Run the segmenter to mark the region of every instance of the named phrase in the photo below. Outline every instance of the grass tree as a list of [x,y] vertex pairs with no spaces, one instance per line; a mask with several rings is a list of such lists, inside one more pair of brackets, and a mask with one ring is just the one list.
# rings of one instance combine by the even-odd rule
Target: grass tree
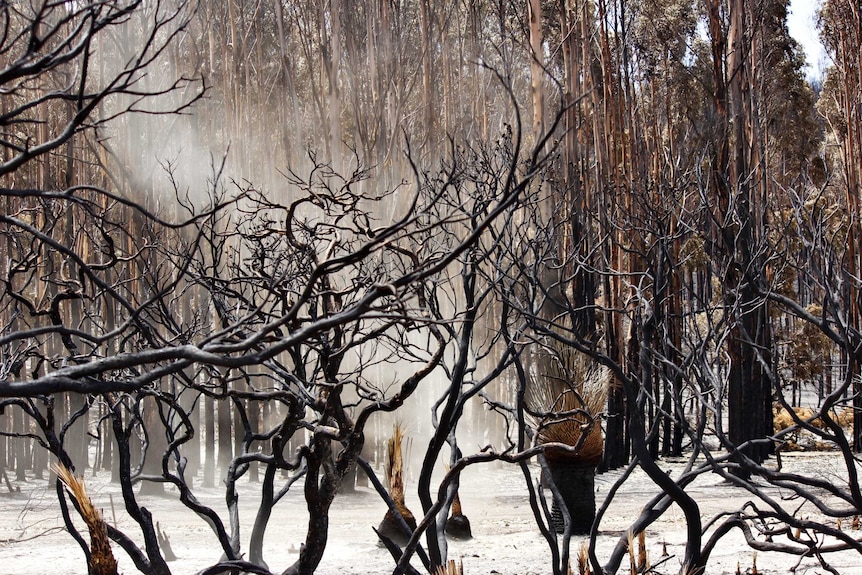
[[602,461],[604,441],[600,423],[600,416],[604,409],[607,396],[607,372],[586,355],[555,342],[548,348],[543,348],[537,354],[534,373],[527,388],[525,399],[536,428],[536,441],[545,447],[543,468],[554,495],[551,522],[556,532],[578,535],[589,534],[594,520],[596,508],[594,482],[597,465]]
[[393,543],[403,546],[409,539],[411,534],[416,528],[416,518],[406,505],[403,473],[404,469],[402,448],[403,440],[403,430],[400,424],[396,423],[393,429],[393,433],[387,444],[387,453],[386,474],[390,495],[394,504],[386,513],[377,530],[378,535],[388,545],[387,539]]

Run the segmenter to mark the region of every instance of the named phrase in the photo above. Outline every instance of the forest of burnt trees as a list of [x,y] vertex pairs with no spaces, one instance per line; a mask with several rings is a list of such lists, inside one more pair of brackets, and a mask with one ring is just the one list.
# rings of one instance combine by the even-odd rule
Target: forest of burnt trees
[[[834,523],[862,513],[857,454],[862,449],[860,191],[862,183],[862,10],[851,0],[823,0],[819,23],[830,66],[815,84],[806,78],[803,53],[787,31],[787,2],[727,0],[398,1],[45,0],[0,3],[0,463],[5,485],[52,481],[69,530],[97,574],[96,547],[71,519],[83,509],[54,471],[102,469],[121,485],[125,508],[140,532],[129,534],[107,525],[107,536],[141,573],[172,573],[142,495],[168,492],[212,529],[213,565],[204,572],[313,573],[325,550],[330,506],[385,441],[390,414],[422,395],[418,530],[393,556],[401,572],[417,552],[430,573],[447,563],[443,526],[463,468],[494,461],[520,466],[581,458],[594,428],[602,432],[598,470],[638,466],[661,488],[630,529],[638,534],[674,503],[683,511],[689,536],[682,571],[700,573],[721,536],[739,527],[755,548],[818,557],[862,545]],[[752,492],[781,483],[796,499],[706,525],[685,486],[703,473],[717,473]],[[309,510],[306,543],[293,566],[266,565],[262,541],[272,508],[283,497],[305,497]],[[804,431],[844,458],[844,483],[785,473],[770,463]],[[557,530],[539,487],[526,481],[554,574],[567,572],[573,518],[564,510]],[[235,489],[239,481],[261,482],[263,495],[247,549],[240,545]],[[594,542],[602,505],[588,533],[593,573],[616,573],[627,549],[624,537],[608,557],[597,556]],[[198,486],[224,485],[228,522],[194,496]],[[553,371],[565,382],[557,401],[531,402]],[[486,447],[464,452],[457,439],[464,428],[485,430]],[[686,472],[672,478],[656,463],[666,456],[689,458]],[[601,405],[592,408],[583,382],[599,372]],[[548,433],[575,421],[580,441]],[[442,486],[430,479],[441,458],[449,462]],[[820,520],[800,513],[800,500],[818,507]],[[560,484],[545,496],[564,502]]]

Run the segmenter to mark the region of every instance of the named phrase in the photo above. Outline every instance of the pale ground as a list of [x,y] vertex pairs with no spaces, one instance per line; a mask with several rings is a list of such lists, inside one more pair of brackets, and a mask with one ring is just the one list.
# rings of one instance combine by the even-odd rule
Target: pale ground
[[[472,522],[474,537],[471,541],[449,543],[449,557],[463,560],[464,574],[493,573],[518,575],[551,573],[548,547],[535,525],[520,471],[514,467],[475,467],[468,468],[463,475],[461,493],[464,511]],[[73,575],[87,572],[82,552],[62,526],[53,488],[44,481],[31,481],[21,486],[21,493],[10,494],[3,484],[0,488],[0,574],[53,575],[59,573]],[[385,550],[378,546],[372,529],[382,518],[386,508],[374,492],[359,487],[357,494],[341,496],[332,507],[330,543],[318,574],[391,574],[393,563]],[[208,526],[170,498],[141,498],[170,537],[177,560],[169,564],[176,575],[192,574],[219,559],[220,551]],[[295,560],[304,531],[305,511],[298,483],[274,511],[265,542],[265,557],[272,571],[279,572]],[[616,540],[657,488],[639,472],[623,486],[602,525],[598,542],[598,556],[602,563]],[[672,557],[655,569],[659,573],[677,573],[685,541],[685,526],[680,512],[674,508],[648,529],[646,539],[651,562],[660,560],[663,542]],[[749,498],[747,493],[727,485],[719,476],[706,475],[687,490],[700,504],[705,519],[718,512],[736,510]],[[743,573],[751,572],[754,555],[737,532],[732,532],[713,554],[707,573],[722,575],[736,573],[738,563]],[[106,482],[106,475],[88,476],[86,480],[91,497],[110,522],[132,534],[132,521],[125,515],[117,487]],[[785,470],[796,469],[833,477],[839,463],[834,455],[817,453],[784,455]],[[760,552],[755,556],[758,574],[788,574],[798,562],[798,558]],[[243,545],[247,543],[259,486],[243,481],[240,491]],[[852,551],[828,556],[829,563],[841,574],[862,574],[862,557]],[[223,512],[223,496],[217,489],[198,490],[198,497]],[[619,472],[597,476],[597,500],[602,501]],[[804,559],[794,572],[798,574],[827,574],[814,559]],[[137,573],[131,560],[115,547],[122,574]],[[415,483],[408,477],[408,506],[416,512],[420,508],[415,493]],[[679,469],[680,463],[662,462],[664,470]],[[581,540],[573,540],[573,551]]]

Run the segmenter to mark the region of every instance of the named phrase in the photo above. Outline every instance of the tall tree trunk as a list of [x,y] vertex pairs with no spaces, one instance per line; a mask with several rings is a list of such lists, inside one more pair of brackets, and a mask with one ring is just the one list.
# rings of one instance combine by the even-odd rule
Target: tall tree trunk
[[[168,445],[164,427],[158,409],[158,401],[150,396],[141,401],[143,412],[143,424],[145,428],[147,443],[144,459],[143,474],[154,476],[162,476],[162,460]],[[161,495],[165,493],[164,483],[159,481],[142,481],[140,489],[140,495]]]
[[[276,18],[277,40],[279,48],[280,62],[279,79],[290,110],[286,110],[285,98],[279,99],[279,107],[282,133],[281,137],[287,163],[291,164],[297,159],[294,148],[294,143],[304,142],[304,137],[295,83],[292,61],[289,57],[286,39],[286,30],[282,4],[282,0],[274,0]],[[288,113],[291,117],[288,122]]]
[[214,398],[210,395],[206,395],[204,399],[204,429],[205,439],[204,470],[202,482],[205,487],[213,487],[215,483],[216,454],[215,449],[216,442],[215,437],[216,428],[215,423],[215,414],[216,408]]
[[340,173],[343,165],[342,150],[342,143],[343,139],[341,121],[342,109],[340,87],[340,76],[342,44],[341,0],[330,0],[330,11],[329,15],[331,27],[329,47],[330,55],[328,74],[328,103],[331,159],[334,170]]
[[232,405],[229,398],[222,398],[217,402],[218,412],[218,417],[217,421],[218,427],[218,470],[220,475],[223,475],[227,470],[233,458],[233,446],[231,425]]
[[542,13],[541,0],[528,0],[527,7],[529,26],[529,35],[531,50],[531,85],[530,89],[533,108],[533,137],[535,142],[545,133],[544,76],[544,59],[542,25]]
[[[28,439],[21,437],[14,438],[15,448],[15,460],[16,480],[20,482],[26,481],[27,460],[26,455],[26,442]],[[23,434],[25,431],[25,421],[22,410],[16,407],[9,410],[12,412],[12,423],[13,431],[17,434]]]
[[422,47],[422,96],[424,139],[424,145],[433,147],[436,117],[434,90],[434,83],[437,76],[432,69],[434,50],[432,41],[433,35],[431,16],[431,9],[428,0],[419,0],[420,20],[420,28]]
[[[730,442],[736,446],[755,440],[763,439],[772,433],[771,408],[771,382],[768,375],[771,361],[772,337],[766,305],[758,295],[762,267],[755,262],[752,250],[757,239],[751,211],[751,171],[756,167],[750,163],[751,149],[755,145],[746,126],[753,120],[749,102],[751,83],[750,51],[753,31],[749,26],[744,1],[733,0],[730,6],[729,51],[727,73],[731,116],[727,125],[733,129],[733,159],[722,176],[725,183],[719,187],[718,216],[721,238],[720,250],[727,267],[725,274],[725,295],[732,321],[732,330],[728,345],[730,361],[728,388],[728,433]],[[741,449],[742,453],[756,462],[761,462],[769,455],[769,447],[765,444]],[[750,475],[743,468],[736,471],[742,478]]]

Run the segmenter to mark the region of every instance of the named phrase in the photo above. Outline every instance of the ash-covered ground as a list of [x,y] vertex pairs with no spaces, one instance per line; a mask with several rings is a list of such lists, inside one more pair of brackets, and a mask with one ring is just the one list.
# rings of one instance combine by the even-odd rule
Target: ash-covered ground
[[[462,475],[460,494],[464,512],[471,520],[474,537],[471,541],[449,541],[449,558],[463,561],[464,574],[545,574],[551,572],[549,547],[538,531],[527,497],[523,475],[517,467],[498,465],[471,466]],[[45,480],[29,480],[17,493],[9,493],[4,484],[0,496],[0,573],[38,575],[87,574],[83,552],[63,527],[54,487]],[[356,493],[341,495],[332,506],[329,547],[317,572],[326,575],[391,573],[394,565],[386,550],[379,546],[372,528],[384,517],[386,506],[372,489],[358,487]],[[177,560],[169,564],[176,575],[193,574],[218,560],[221,551],[208,525],[178,503],[175,492],[165,497],[141,497],[141,503],[149,509],[169,537]],[[755,563],[759,574],[827,574],[816,559],[752,551],[737,530],[726,536],[710,560],[708,574],[751,573]],[[280,572],[294,561],[304,537],[307,515],[299,482],[275,508],[265,540],[265,558],[272,572]],[[601,563],[657,488],[642,472],[636,471],[620,489],[601,524],[597,547]],[[649,557],[657,573],[678,573],[686,539],[684,519],[678,509],[672,508],[645,533]],[[746,491],[730,485],[717,475],[709,474],[701,477],[686,490],[698,501],[704,519],[739,509],[753,497]],[[134,523],[125,512],[117,485],[110,484],[107,472],[84,476],[89,494],[108,522],[134,536]],[[835,480],[841,476],[839,456],[826,453],[800,453],[783,455],[783,469]],[[260,485],[243,480],[240,484],[241,536],[245,549],[258,503]],[[846,551],[825,556],[832,568],[843,574],[862,573],[862,558],[856,552]],[[227,525],[223,491],[212,489],[195,489],[199,498],[219,511]],[[622,472],[617,470],[596,477],[597,501],[600,505]],[[407,505],[418,515],[421,507],[415,494],[415,478],[407,477]],[[130,575],[137,572],[130,558],[115,546],[121,572]],[[673,474],[682,469],[683,462],[661,461],[662,468]],[[799,514],[816,517],[816,509],[804,507]],[[790,495],[770,487],[770,493],[778,498]],[[582,539],[572,539],[573,554],[580,545]],[[538,476],[538,467],[532,467],[534,481]],[[844,529],[853,529],[847,520]],[[661,557],[664,548],[669,556]]]

